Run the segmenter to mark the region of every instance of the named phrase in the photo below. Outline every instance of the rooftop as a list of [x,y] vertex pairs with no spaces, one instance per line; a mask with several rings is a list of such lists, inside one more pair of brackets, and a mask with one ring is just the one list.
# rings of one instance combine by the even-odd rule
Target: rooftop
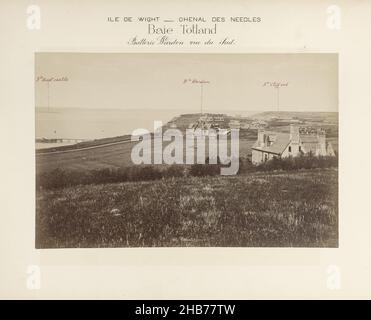
[[284,133],[279,133],[265,132],[265,133],[268,137],[268,141],[271,142],[271,145],[262,147],[259,146],[258,141],[255,142],[252,148],[258,150],[271,153],[280,154],[285,150],[288,145],[290,141],[290,134]]

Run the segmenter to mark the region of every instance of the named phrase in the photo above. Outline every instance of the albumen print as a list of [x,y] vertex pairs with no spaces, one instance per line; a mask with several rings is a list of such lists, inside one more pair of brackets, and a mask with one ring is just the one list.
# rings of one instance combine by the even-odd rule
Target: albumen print
[[266,54],[96,53],[41,53],[35,53],[36,183],[36,248],[177,247],[338,247],[338,55],[328,53]]

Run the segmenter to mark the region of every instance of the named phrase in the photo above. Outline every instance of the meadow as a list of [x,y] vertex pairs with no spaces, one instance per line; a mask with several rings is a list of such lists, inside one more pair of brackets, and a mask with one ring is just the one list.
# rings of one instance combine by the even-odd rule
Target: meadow
[[[122,138],[118,137],[113,139],[101,139],[96,141],[79,143],[78,146],[86,148],[93,147],[102,144],[99,148],[91,149],[79,149],[73,150],[77,145],[56,148],[55,150],[68,150],[68,152],[62,152],[58,154],[46,153],[44,149],[36,153],[36,168],[37,174],[52,171],[59,168],[66,170],[86,171],[91,170],[97,170],[105,168],[112,169],[125,168],[130,166],[134,166],[131,156],[131,152],[133,148],[138,142],[127,141],[127,137]],[[252,137],[244,137],[240,138],[240,146],[239,151],[241,157],[247,157],[251,152],[251,148],[257,138],[254,136]],[[187,151],[185,141],[183,151],[185,164]],[[208,156],[208,142],[206,142],[205,156]],[[153,142],[150,153],[154,154]],[[105,143],[118,143],[112,144],[103,145],[103,141]],[[163,142],[164,147],[170,142]],[[195,146],[194,154],[198,153]]]
[[36,248],[148,247],[184,247],[191,246],[210,247],[338,247],[338,170],[334,168],[320,168],[307,170],[246,172],[235,176],[210,176],[164,177],[155,181],[134,181],[98,184],[74,185],[66,187],[36,190]]

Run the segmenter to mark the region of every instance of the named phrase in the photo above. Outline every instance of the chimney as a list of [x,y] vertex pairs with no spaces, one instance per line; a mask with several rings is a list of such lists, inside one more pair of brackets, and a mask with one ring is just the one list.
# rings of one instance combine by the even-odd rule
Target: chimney
[[326,134],[325,130],[321,129],[320,128],[317,132],[318,148],[318,155],[325,156],[326,156],[327,152],[326,151]]
[[264,129],[259,129],[258,132],[258,143],[259,147],[264,147],[265,145],[265,133]]
[[294,124],[290,124],[290,139],[292,143],[299,143],[299,126]]

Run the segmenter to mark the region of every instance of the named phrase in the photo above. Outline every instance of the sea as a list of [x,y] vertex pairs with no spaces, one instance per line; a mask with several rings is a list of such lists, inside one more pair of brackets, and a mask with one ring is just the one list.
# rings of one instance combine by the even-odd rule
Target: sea
[[[162,121],[164,124],[171,120],[175,117],[184,114],[197,112],[191,110],[169,109],[96,109],[70,108],[36,108],[36,138],[59,139],[77,139],[90,140],[131,134],[136,129],[146,129],[153,133],[154,121]],[[230,115],[236,115],[247,116],[256,112],[248,111],[229,111],[228,113],[220,111],[205,111],[212,113],[224,113]]]

